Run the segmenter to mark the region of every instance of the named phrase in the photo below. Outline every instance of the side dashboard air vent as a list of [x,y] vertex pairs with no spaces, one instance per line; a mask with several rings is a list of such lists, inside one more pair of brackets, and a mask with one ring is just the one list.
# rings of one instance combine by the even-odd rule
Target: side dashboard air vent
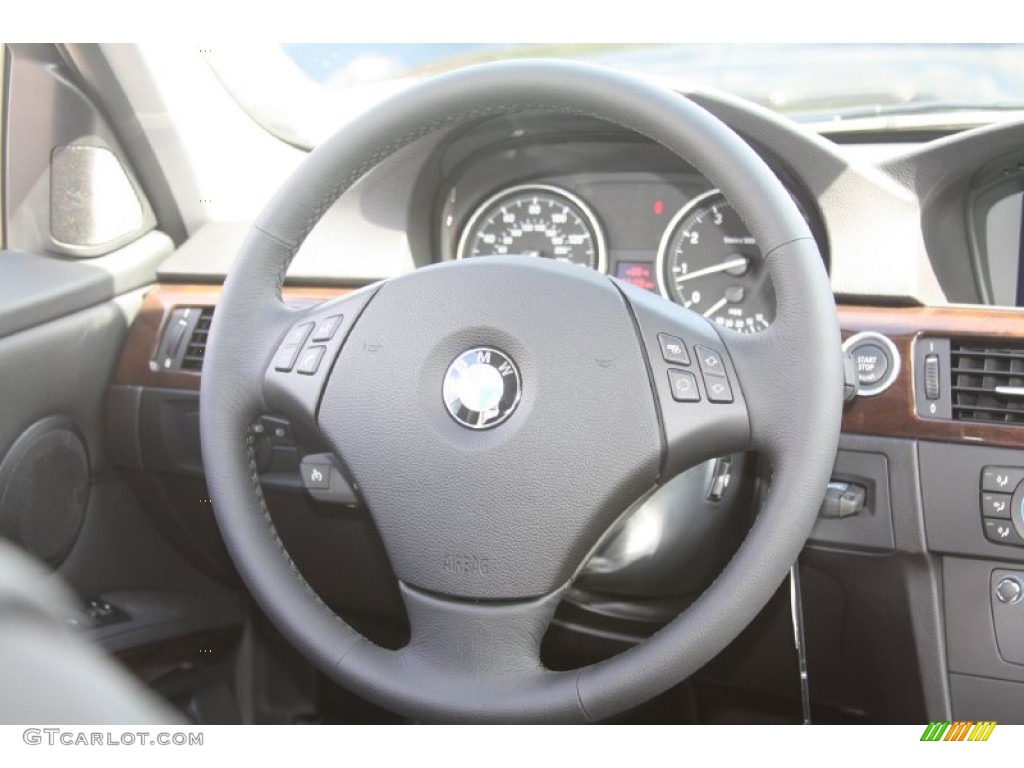
[[992,342],[954,342],[951,346],[951,366],[952,414],[954,420],[1012,424],[1024,424],[1024,347],[991,346]]
[[203,307],[193,328],[182,358],[180,366],[183,370],[201,371],[204,359],[209,331],[213,315],[213,307]]
[[202,369],[214,308],[210,306],[204,307],[178,307],[173,310],[164,328],[156,357],[150,363],[151,370],[182,370],[198,372]]

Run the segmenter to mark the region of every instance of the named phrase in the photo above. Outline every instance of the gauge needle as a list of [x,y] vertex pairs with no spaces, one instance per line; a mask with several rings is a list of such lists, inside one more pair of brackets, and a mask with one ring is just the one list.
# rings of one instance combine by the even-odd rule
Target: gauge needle
[[728,303],[728,299],[724,296],[716,302],[703,313],[703,317],[709,317],[712,315]]
[[687,280],[712,274],[745,265],[748,260],[744,257],[738,257],[725,262],[692,272],[679,275],[675,277],[676,283],[681,283]]

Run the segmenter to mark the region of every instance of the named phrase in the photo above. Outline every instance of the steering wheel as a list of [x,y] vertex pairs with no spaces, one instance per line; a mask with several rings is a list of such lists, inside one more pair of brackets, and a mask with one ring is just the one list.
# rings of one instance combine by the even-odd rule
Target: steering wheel
[[[357,119],[312,152],[258,217],[227,277],[215,316],[203,373],[200,408],[203,457],[216,517],[229,551],[253,596],[284,635],[336,682],[392,711],[431,721],[599,721],[655,696],[699,669],[747,625],[781,584],[809,534],[835,459],[841,418],[842,364],[834,301],[815,241],[783,186],[747,144],[714,117],[675,92],[611,70],[578,64],[524,61],[475,66],[426,81]],[[494,257],[433,265],[310,308],[292,309],[282,303],[281,290],[288,263],[325,210],[377,163],[421,136],[476,120],[528,109],[595,117],[649,137],[691,163],[726,195],[756,238],[774,285],[779,311],[770,329],[748,337],[717,327],[698,314],[601,274],[545,259]],[[557,605],[580,566],[631,503],[682,470],[714,456],[754,449],[770,460],[773,473],[767,498],[749,533],[721,574],[689,608],[649,639],[611,659],[572,671],[550,671],[540,662],[540,643]],[[274,529],[261,491],[250,424],[269,411],[318,428],[370,509],[397,578],[411,628],[410,642],[400,650],[383,649],[356,632],[322,603],[295,567]]]

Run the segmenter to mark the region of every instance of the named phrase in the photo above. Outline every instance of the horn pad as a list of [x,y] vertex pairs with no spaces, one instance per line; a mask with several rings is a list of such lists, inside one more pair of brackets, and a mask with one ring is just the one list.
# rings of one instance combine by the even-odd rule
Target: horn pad
[[662,433],[637,328],[625,300],[609,279],[577,266],[521,257],[493,257],[438,265],[386,283],[362,313],[341,352],[325,390],[318,417],[320,427],[353,476],[376,521],[398,578],[409,584],[441,595],[480,600],[523,599],[547,594],[567,582],[607,528],[634,501],[656,482],[663,449]]

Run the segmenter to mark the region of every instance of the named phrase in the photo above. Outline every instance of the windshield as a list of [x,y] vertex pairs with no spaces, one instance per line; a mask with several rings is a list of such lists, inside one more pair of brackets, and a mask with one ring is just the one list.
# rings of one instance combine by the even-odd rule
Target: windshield
[[960,127],[1007,118],[1024,108],[1024,44],[702,44],[476,44],[470,43],[364,44],[292,44],[221,47],[207,59],[225,86],[253,118],[284,140],[302,147],[314,146],[359,112],[424,77],[469,64],[508,58],[561,58],[594,62],[666,80],[680,89],[714,88],[740,96],[803,122],[831,124],[863,122],[865,118],[889,117],[883,127],[901,127],[895,116],[913,117],[913,127]]

